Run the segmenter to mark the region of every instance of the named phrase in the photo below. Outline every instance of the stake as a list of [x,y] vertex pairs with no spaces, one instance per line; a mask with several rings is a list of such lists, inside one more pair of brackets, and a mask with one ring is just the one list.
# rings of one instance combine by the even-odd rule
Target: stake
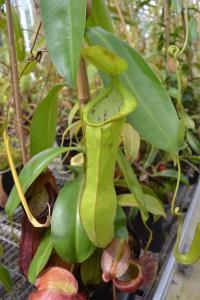
[[[85,105],[90,99],[90,92],[88,79],[86,66],[83,58],[80,59],[80,60],[78,72],[77,77],[77,84],[78,102],[79,108],[81,121],[82,125],[82,131],[84,143],[85,145],[85,131],[83,118],[83,114],[82,109]],[[85,160],[84,159],[84,169],[86,166]]]
[[164,0],[164,9],[163,7],[164,13],[164,18],[165,34],[165,42],[166,50],[166,54],[167,56],[167,51],[170,45],[170,23],[169,6],[169,0]]
[[130,33],[127,29],[125,19],[124,21],[124,17],[120,7],[120,4],[118,0],[116,0],[114,1],[115,5],[120,21],[125,35],[126,35],[129,45],[133,44],[132,43],[132,42],[131,38]]
[[16,111],[16,119],[18,134],[19,139],[21,148],[23,165],[27,162],[27,154],[25,144],[24,133],[22,125],[22,111],[20,102],[21,100],[19,85],[18,74],[18,69],[17,65],[16,52],[14,38],[13,26],[11,10],[10,0],[5,1],[6,5],[7,21],[8,36],[9,48],[10,56],[11,70],[13,86],[14,99],[15,103]]
[[77,83],[78,97],[80,101],[80,105],[83,106],[87,103],[88,100],[90,100],[90,94],[88,78],[87,73],[85,62],[83,58],[80,59],[80,60],[78,72],[77,79]]

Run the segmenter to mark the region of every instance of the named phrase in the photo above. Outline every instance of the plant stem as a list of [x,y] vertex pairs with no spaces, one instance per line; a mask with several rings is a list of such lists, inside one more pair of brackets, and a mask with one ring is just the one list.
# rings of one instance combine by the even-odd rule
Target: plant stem
[[133,44],[132,43],[131,37],[129,31],[127,30],[126,23],[124,19],[124,17],[120,7],[119,1],[117,0],[114,1],[115,5],[120,21],[125,35],[126,35],[129,45]]
[[30,52],[30,54],[34,55],[33,54],[33,50],[37,41],[38,36],[41,28],[42,22],[40,22],[35,35],[32,46]]
[[[88,79],[86,66],[85,62],[83,58],[80,59],[80,60],[77,77],[77,87],[78,97],[78,101],[80,116],[82,127],[82,131],[84,143],[85,146],[85,129],[84,125],[82,109],[91,97],[90,96],[90,92]],[[86,166],[85,162],[84,164],[84,168]]]
[[80,101],[80,106],[83,107],[90,99],[90,92],[88,78],[87,73],[86,66],[85,62],[83,58],[80,59],[80,60],[78,72],[77,79],[77,85],[78,97]]
[[[193,80],[193,76],[192,63],[192,53],[190,45],[188,45],[187,50],[186,48],[185,54],[187,58],[188,64],[188,69],[190,77],[190,78],[188,79]],[[187,33],[187,27],[188,25],[186,23],[186,19],[184,11],[182,11],[182,19],[183,29],[185,37],[186,37]]]
[[116,288],[115,288],[114,284],[112,285],[113,291],[113,300],[117,300]]
[[87,18],[90,16],[92,8],[92,0],[87,0],[86,14]]
[[170,74],[171,70],[170,71],[171,62],[171,58],[168,53],[168,49],[170,46],[170,13],[169,0],[164,0],[163,13],[164,30],[165,32],[165,45],[166,59],[167,73]]
[[164,0],[164,9],[163,7],[164,13],[164,18],[165,34],[165,40],[166,54],[167,56],[167,51],[170,45],[170,23],[169,6],[169,0]]
[[25,143],[24,133],[22,125],[22,114],[21,103],[20,105],[21,99],[19,86],[18,73],[18,69],[17,65],[16,52],[14,39],[13,24],[11,10],[10,0],[5,0],[6,6],[7,20],[8,38],[10,55],[11,69],[14,96],[16,111],[16,120],[18,132],[19,139],[22,153],[22,160],[24,165],[27,161],[27,154],[26,150]]

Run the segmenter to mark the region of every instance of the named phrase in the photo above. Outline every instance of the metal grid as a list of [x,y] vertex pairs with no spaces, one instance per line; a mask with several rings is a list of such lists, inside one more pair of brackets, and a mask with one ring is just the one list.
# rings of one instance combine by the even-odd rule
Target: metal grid
[[0,224],[0,242],[4,249],[4,255],[0,258],[0,262],[6,267],[9,272],[12,279],[13,288],[11,293],[7,293],[1,285],[0,288],[0,300],[26,300],[31,292],[34,288],[27,280],[22,274],[20,270],[18,261],[19,257],[19,247],[18,242],[20,237],[21,227],[22,210],[19,208],[16,212],[12,222],[10,222],[4,212],[1,213]]
[[[0,285],[0,300],[24,300],[28,299],[28,296],[34,288],[21,273],[18,262],[19,256],[19,246],[18,244],[20,236],[21,228],[21,220],[23,212],[22,212],[21,208],[18,208],[13,219],[12,223],[8,221],[6,214],[3,212],[0,217],[0,242],[3,246],[5,255],[0,258],[0,262],[5,265],[10,273],[13,283],[13,290],[9,295]],[[159,275],[153,286],[146,290],[140,295],[136,294],[132,295],[122,295],[121,294],[122,298],[118,298],[123,300],[130,299],[139,300],[154,299],[154,294],[159,283],[159,279],[160,277],[166,269],[167,258],[169,255],[173,247],[174,241],[176,236],[177,224],[173,224],[169,234],[169,238],[164,245],[163,249],[158,256],[160,268]],[[179,190],[178,205],[179,205],[186,210],[192,201],[193,196],[196,189],[196,185],[193,185],[188,189],[184,187],[180,192]]]

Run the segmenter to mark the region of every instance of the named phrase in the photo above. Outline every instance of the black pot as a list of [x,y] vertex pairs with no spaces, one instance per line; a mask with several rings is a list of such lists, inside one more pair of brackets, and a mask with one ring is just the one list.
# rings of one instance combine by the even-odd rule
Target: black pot
[[10,193],[14,184],[14,182],[11,171],[10,170],[2,174],[2,186],[4,191],[7,195],[8,197]]

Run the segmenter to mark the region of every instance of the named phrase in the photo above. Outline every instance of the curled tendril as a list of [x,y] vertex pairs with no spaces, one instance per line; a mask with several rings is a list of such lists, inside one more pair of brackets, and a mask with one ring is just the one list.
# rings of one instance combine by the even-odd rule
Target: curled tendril
[[184,52],[187,45],[188,39],[189,30],[188,21],[188,13],[187,0],[184,1],[185,11],[184,16],[185,20],[186,30],[185,39],[182,49],[179,49],[179,47],[175,45],[171,45],[167,50],[168,54],[173,57],[176,58],[177,58]]
[[167,50],[167,52],[168,54],[176,59],[177,59],[181,51],[179,47],[175,45],[171,45]]
[[176,96],[177,104],[177,110],[180,120],[180,126],[178,138],[179,144],[182,144],[185,134],[185,123],[186,125],[185,117],[185,113],[184,108],[182,104],[181,98],[182,94],[181,75],[180,73],[179,60],[180,55],[185,51],[187,45],[188,39],[188,17],[187,0],[184,0],[184,5],[185,9],[184,14],[186,29],[185,40],[182,48],[181,49],[177,46],[176,45],[172,45],[167,49],[167,53],[174,58],[175,66],[176,70],[177,86],[177,98]]

